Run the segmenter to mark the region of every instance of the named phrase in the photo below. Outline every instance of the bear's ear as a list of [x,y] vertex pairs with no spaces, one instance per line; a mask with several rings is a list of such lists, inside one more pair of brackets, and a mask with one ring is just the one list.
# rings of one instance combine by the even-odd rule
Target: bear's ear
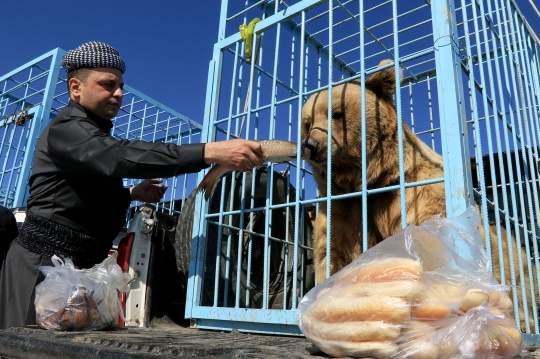
[[[374,92],[378,95],[383,97],[392,98],[392,97],[396,90],[395,67],[389,67],[385,69],[377,72],[370,76],[366,81],[366,88],[368,88]],[[391,60],[384,60],[379,63],[378,68],[394,62]],[[401,70],[400,72],[400,78],[401,76]]]

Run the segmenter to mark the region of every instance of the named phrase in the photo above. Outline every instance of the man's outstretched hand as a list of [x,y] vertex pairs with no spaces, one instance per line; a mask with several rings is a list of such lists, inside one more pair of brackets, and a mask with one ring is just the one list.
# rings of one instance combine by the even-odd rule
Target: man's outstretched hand
[[161,179],[147,179],[142,182],[136,186],[130,188],[130,192],[132,201],[149,202],[149,203],[158,202],[164,195],[169,185],[157,186],[164,181]]
[[258,166],[262,166],[263,162],[263,154],[260,142],[240,139],[234,139],[217,142],[213,142],[205,144],[204,161],[208,164],[215,163],[223,166],[228,169],[240,171],[248,171]]

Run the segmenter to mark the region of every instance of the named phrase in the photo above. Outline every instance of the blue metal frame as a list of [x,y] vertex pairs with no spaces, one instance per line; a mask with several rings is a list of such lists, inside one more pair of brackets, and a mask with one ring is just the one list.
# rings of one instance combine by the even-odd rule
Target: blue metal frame
[[[55,96],[55,90],[58,82],[61,58],[65,52],[57,48],[0,77],[0,99],[5,100],[0,105],[0,112],[4,117],[29,105],[33,107],[27,112],[34,115],[32,119],[28,121],[19,130],[17,124],[4,122],[2,130],[3,136],[1,143],[5,157],[2,170],[0,174],[0,181],[3,187],[13,188],[13,197],[7,193],[2,202],[5,207],[25,207],[28,194],[28,182],[33,156],[33,149],[43,126],[43,122],[54,116],[53,104]],[[9,179],[5,185],[6,179],[9,172]],[[20,132],[19,139],[14,137]],[[9,132],[10,139],[5,138]],[[44,81],[44,85],[40,85]]]
[[439,109],[445,178],[445,192],[452,195],[446,197],[447,214],[449,218],[464,213],[467,207],[473,203],[472,193],[468,190],[472,187],[467,139],[465,120],[464,97],[461,78],[458,76],[461,72],[461,63],[458,40],[457,26],[455,17],[451,15],[455,13],[454,0],[434,0],[430,3],[434,29],[433,35],[437,76],[437,82],[438,98],[445,101],[439,101]]
[[[269,309],[266,294],[261,308],[243,308],[238,296],[234,304],[219,303],[215,292],[213,306],[202,305],[208,223],[214,223],[230,233],[217,236],[218,248],[227,243],[225,259],[216,258],[216,279],[219,265],[225,260],[226,268],[225,281],[229,281],[231,230],[251,234],[251,229],[236,228],[227,222],[232,215],[254,214],[259,209],[268,212],[286,207],[298,212],[305,203],[323,205],[331,212],[331,200],[363,196],[364,238],[367,238],[367,195],[400,189],[402,218],[406,216],[404,189],[444,181],[447,196],[446,209],[449,217],[461,214],[471,204],[478,203],[484,223],[495,221],[500,258],[503,242],[524,241],[527,257],[504,263],[511,271],[510,284],[529,288],[532,293],[537,293],[540,282],[537,241],[540,230],[540,210],[537,167],[535,163],[539,160],[540,128],[538,121],[540,95],[538,49],[513,0],[496,0],[495,8],[482,1],[437,0],[406,3],[388,0],[372,6],[347,0],[246,1],[244,5],[222,0],[218,38],[209,67],[203,135],[205,142],[230,138],[272,138],[281,136],[299,142],[301,106],[312,93],[327,89],[330,104],[333,86],[355,79],[363,85],[380,59],[391,58],[404,72],[401,90],[396,92],[396,111],[431,148],[443,155],[444,177],[416,183],[405,183],[404,165],[400,165],[400,183],[395,186],[342,195],[329,194],[324,198],[316,198],[309,193],[311,174],[298,157],[292,167],[296,196],[283,205],[273,204],[270,199],[274,189],[271,184],[267,189],[267,201],[263,208],[251,210],[247,202],[238,210],[226,207],[222,200],[220,213],[211,213],[201,195],[197,198],[186,316],[193,319],[196,327],[241,330],[283,334],[299,334],[294,323],[296,297],[291,308]],[[255,34],[261,35],[261,59],[248,65],[243,61],[244,46],[238,31],[238,23],[246,24],[256,16],[262,19],[255,27]],[[297,250],[303,248],[299,226],[300,217],[296,214],[294,242],[285,258],[292,253],[296,264]],[[538,317],[535,311],[532,316],[536,324],[536,333],[525,334],[525,345],[538,341]],[[289,79],[283,70],[287,49],[284,44],[292,44]],[[536,303],[533,297],[520,302],[515,288],[514,297],[516,308]],[[247,268],[252,268],[252,243],[250,238],[246,250]],[[266,229],[260,233],[266,249],[273,241]],[[536,270],[523,271],[525,260],[534,261]],[[486,156],[488,162],[477,160],[473,168],[470,163],[471,154],[478,159]],[[402,142],[402,127],[398,120],[398,141]],[[296,274],[293,270],[293,294],[297,288]],[[402,104],[408,94],[410,112]],[[277,122],[288,116],[287,128]],[[519,270],[522,282],[517,284],[514,275]],[[366,163],[366,148],[362,147],[362,163]],[[403,147],[399,146],[399,157],[403,164]],[[489,226],[485,226],[484,237],[489,238]],[[264,264],[266,269],[269,254],[265,251]],[[364,166],[362,174],[365,183],[367,173]],[[487,240],[486,248],[490,256],[490,244]],[[244,131],[240,129],[245,118],[246,124]],[[519,295],[527,297],[524,288]],[[401,73],[396,65],[396,78]],[[204,173],[200,173],[197,180],[202,180]],[[216,280],[214,291],[220,289]],[[267,218],[266,228],[272,225]],[[531,280],[525,283],[524,274]],[[362,144],[366,143],[364,130]]]
[[[31,173],[31,166],[33,158],[33,149],[40,134],[44,128],[69,101],[66,85],[66,73],[61,67],[61,60],[66,51],[57,48],[39,57],[0,77],[0,118],[6,117],[29,106],[34,106],[28,111],[35,116],[21,127],[10,121],[0,122],[0,147],[2,158],[2,166],[0,170],[0,204],[12,208],[25,206],[28,195],[28,180]],[[178,144],[191,143],[200,143],[201,125],[125,84],[123,104],[117,116],[113,121],[113,128],[111,134],[117,138],[133,140],[142,140],[158,142],[170,142]],[[182,206],[189,193],[195,188],[195,175],[187,174],[168,179],[169,188],[163,201],[156,206],[159,210],[171,214],[178,213],[178,207]],[[131,186],[139,182],[139,179],[125,179],[125,186]]]
[[[39,126],[39,121],[32,121],[28,137],[28,141],[25,147],[27,149],[24,154],[24,158],[21,166],[21,170],[17,184],[13,201],[12,207],[24,207],[29,195],[29,188],[28,183],[31,170],[31,165],[33,158],[34,151],[30,150],[34,148],[36,144],[38,136],[38,130],[35,128]],[[32,114],[34,119],[38,120],[42,118],[42,106],[38,105],[29,110],[28,114]]]
[[[237,329],[264,333],[301,334],[296,324],[296,310],[289,310],[261,309],[252,314],[250,310],[240,309],[237,296],[236,308],[218,308],[201,306],[202,295],[201,290],[205,266],[206,250],[206,221],[203,213],[207,212],[206,204],[201,195],[197,195],[195,218],[193,230],[194,235],[191,250],[190,273],[188,283],[188,292],[186,302],[186,317],[197,318],[196,326],[200,328],[217,329]],[[223,0],[220,27],[220,40],[214,47],[214,54],[209,66],[203,135],[201,136],[207,141],[214,141],[216,137],[216,127],[211,124],[218,122],[217,106],[220,95],[220,81],[222,74],[223,51],[240,41],[239,33],[221,40],[226,21],[227,2]],[[306,8],[325,1],[308,1],[291,6],[287,12],[277,12],[275,16],[264,19],[255,26],[255,33],[261,33],[268,28],[277,26],[302,12]],[[250,128],[250,109],[247,113],[239,114],[248,116],[247,128]],[[256,65],[253,60],[249,74],[253,74],[253,70]],[[198,182],[202,180],[205,173],[201,172],[198,177]],[[265,247],[268,247],[268,232],[265,236]],[[296,208],[298,209],[300,199],[296,198]],[[251,77],[248,83],[255,83]],[[267,203],[266,208],[270,209],[271,204]],[[229,139],[231,135],[229,131],[226,135]],[[265,254],[265,267],[268,259]],[[220,225],[222,220],[223,212],[220,216]],[[267,303],[266,296],[262,302]],[[227,318],[226,321],[216,319]],[[252,92],[248,92],[250,97]]]

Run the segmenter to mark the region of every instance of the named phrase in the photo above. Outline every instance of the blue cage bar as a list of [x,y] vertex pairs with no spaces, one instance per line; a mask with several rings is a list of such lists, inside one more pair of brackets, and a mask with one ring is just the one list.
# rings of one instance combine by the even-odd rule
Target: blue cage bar
[[[0,77],[0,157],[1,161],[0,176],[0,204],[8,208],[25,207],[28,194],[28,180],[31,170],[34,146],[42,130],[69,101],[67,93],[66,74],[60,64],[65,51],[57,48]],[[171,142],[179,144],[200,142],[201,125],[125,84],[123,104],[117,116],[113,120],[114,126],[110,134],[119,139]],[[189,174],[167,179],[170,187],[161,203],[157,206],[158,210],[171,214],[178,214],[186,198],[195,187],[195,175]],[[125,179],[125,186],[131,186],[139,182],[139,179]],[[133,202],[133,207],[140,204]]]
[[[237,174],[221,182],[208,202],[201,196],[197,197],[190,271],[186,315],[200,328],[233,329],[270,333],[299,334],[295,319],[298,300],[312,285],[310,261],[312,249],[304,205],[310,203],[326,207],[331,212],[331,200],[354,196],[366,197],[376,191],[401,190],[402,217],[406,218],[404,189],[439,182],[445,183],[447,216],[459,215],[472,203],[480,209],[483,223],[497,226],[497,248],[492,249],[486,239],[488,254],[512,242],[527,254],[501,263],[501,283],[511,285],[517,322],[521,320],[518,308],[522,308],[525,316],[525,346],[539,341],[538,302],[540,280],[539,259],[538,142],[540,138],[538,115],[539,87],[538,41],[513,0],[465,1],[440,0],[386,1],[381,2],[336,0],[268,1],[222,1],[218,37],[209,67],[203,142],[232,138],[300,140],[301,107],[311,94],[353,80],[365,81],[381,60],[390,59],[396,65],[396,75],[403,73],[400,90],[395,93],[396,111],[418,137],[444,158],[444,177],[425,183],[406,183],[402,165],[399,184],[392,187],[338,196],[319,197],[309,167],[299,159],[288,164],[271,164],[263,171],[268,180],[261,183],[257,174]],[[250,59],[246,57],[245,43],[238,28],[256,19]],[[362,216],[366,235],[368,206],[365,201]],[[399,143],[402,143],[402,127],[398,120]],[[280,263],[275,263],[275,250],[281,254]],[[274,231],[281,226],[287,227],[278,236]],[[274,213],[288,220],[280,224]],[[508,266],[512,274],[509,279],[504,273]],[[403,164],[403,149],[400,144],[399,156]],[[274,196],[281,190],[285,196]],[[521,280],[515,281],[519,271]]]

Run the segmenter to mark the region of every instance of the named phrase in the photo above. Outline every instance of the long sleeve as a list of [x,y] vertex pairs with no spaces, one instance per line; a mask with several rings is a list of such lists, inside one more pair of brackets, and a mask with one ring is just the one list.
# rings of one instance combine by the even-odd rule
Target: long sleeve
[[30,194],[27,205],[28,209],[49,220],[85,234],[98,238],[114,239],[124,223],[127,209],[131,201],[129,190],[124,188],[122,178],[137,178],[168,177],[190,172],[196,172],[208,166],[203,159],[204,144],[189,144],[178,146],[171,144],[136,141],[118,140],[109,135],[112,122],[94,118],[77,103],[71,101],[45,129],[38,140],[35,151],[30,180]]
[[197,172],[209,166],[203,160],[203,152],[204,144],[187,144],[179,146],[166,143],[153,143],[142,141],[117,140],[95,125],[92,119],[86,118],[64,118],[51,124],[48,136],[48,145],[50,158],[59,171],[109,176],[119,178],[139,178],[170,177],[185,173]]

